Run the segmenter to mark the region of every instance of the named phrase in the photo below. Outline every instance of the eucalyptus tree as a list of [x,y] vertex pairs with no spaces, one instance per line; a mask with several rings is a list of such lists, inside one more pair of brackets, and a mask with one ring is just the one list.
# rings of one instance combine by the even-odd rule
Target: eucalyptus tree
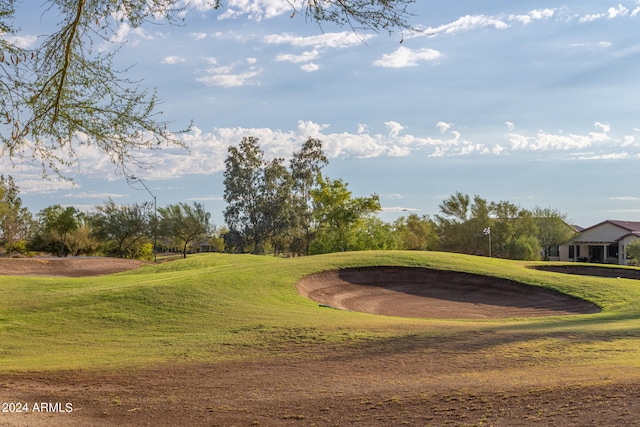
[[211,214],[206,211],[203,204],[195,202],[191,205],[184,203],[172,204],[162,208],[158,208],[158,212],[160,216],[160,220],[159,228],[162,235],[180,246],[183,258],[186,258],[189,244],[199,239],[205,240],[208,236],[210,230],[212,229],[210,221]]
[[[131,79],[127,68],[115,68],[119,46],[112,41],[121,25],[136,28],[161,21],[179,24],[189,3],[182,0],[119,1],[115,0],[45,0],[41,17],[55,16],[58,20],[49,34],[38,38],[36,48],[28,49],[20,46],[15,36],[20,34],[15,22],[17,3],[13,0],[0,0],[0,116],[5,124],[0,130],[1,151],[12,158],[31,159],[60,173],[60,166],[77,161],[79,146],[90,145],[99,149],[120,168],[137,161],[136,154],[140,149],[154,149],[167,143],[181,145],[179,138],[168,129],[169,122],[160,120],[157,94]],[[415,0],[282,0],[291,8],[292,17],[299,13],[320,24],[329,22],[359,30],[388,31],[408,29],[409,5]],[[198,6],[216,9],[225,7],[220,0],[202,0]]]
[[311,236],[311,232],[313,217],[313,199],[311,195],[311,190],[318,184],[318,180],[320,176],[321,169],[328,164],[328,160],[322,149],[322,141],[318,139],[309,138],[298,152],[294,153],[290,163],[290,170],[292,178],[292,184],[294,223],[293,238],[301,243],[294,245],[298,251],[308,255]]
[[[292,226],[295,217],[292,195],[292,178],[284,164],[284,160],[280,158],[267,161],[257,139],[253,137],[244,137],[238,146],[230,146],[225,163],[224,182],[225,188],[224,199],[227,203],[224,213],[225,222],[234,233],[229,236],[239,237],[232,240],[237,244],[249,244],[252,248],[251,252],[257,254],[264,253],[265,245],[270,239],[274,239],[277,245],[282,243]],[[244,248],[233,248],[238,251]]]
[[239,145],[228,147],[228,155],[225,161],[224,182],[225,189],[224,194],[224,199],[227,205],[224,211],[225,222],[231,230],[239,232],[249,244],[253,244],[253,253],[261,253],[266,236],[261,223],[264,219],[263,210],[263,196],[261,192],[261,184],[264,180],[264,154],[260,147],[258,138],[252,137],[244,137]]

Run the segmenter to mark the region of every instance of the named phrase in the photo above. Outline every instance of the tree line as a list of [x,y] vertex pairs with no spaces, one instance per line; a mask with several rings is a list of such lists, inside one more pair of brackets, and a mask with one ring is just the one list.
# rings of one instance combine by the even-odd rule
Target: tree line
[[282,157],[266,161],[257,138],[245,137],[240,144],[229,148],[224,175],[225,193],[224,198],[228,205],[224,212],[225,221],[229,229],[225,236],[225,247],[235,252],[250,252],[259,254],[269,250],[277,254],[302,255],[342,251],[388,249],[437,250],[505,258],[530,260],[553,257],[559,245],[571,239],[576,232],[567,222],[566,215],[554,209],[537,207],[530,211],[508,201],[490,202],[477,195],[473,197],[458,192],[441,202],[438,213],[432,218],[427,215],[408,214],[389,224],[383,221],[376,215],[381,209],[379,196],[375,194],[365,197],[354,197],[344,181],[323,176],[322,170],[328,163],[320,140],[309,138],[298,152],[293,153],[287,165]]
[[0,240],[4,246],[5,255],[10,257],[17,254],[49,253],[58,256],[98,255],[153,260],[155,251],[179,251],[185,258],[187,253],[195,250],[194,246],[203,244],[221,250],[220,244],[210,220],[210,213],[199,203],[188,204],[180,203],[158,208],[156,214],[151,203],[136,203],[129,205],[118,205],[111,199],[99,205],[91,212],[82,212],[72,206],[63,207],[59,204],[50,206],[33,215],[22,204],[18,188],[11,177],[0,176]]
[[16,253],[47,252],[57,255],[103,255],[132,258],[150,258],[158,251],[179,251],[185,258],[188,253],[203,250],[235,253],[272,254],[280,256],[296,256],[345,251],[370,250],[435,250],[522,260],[548,259],[557,254],[557,247],[575,236],[575,231],[567,222],[566,215],[553,208],[525,209],[509,201],[492,201],[458,192],[442,200],[434,217],[409,213],[390,223],[380,219],[381,204],[378,195],[354,196],[343,179],[333,179],[322,173],[328,162],[320,140],[309,138],[287,161],[283,158],[267,159],[257,138],[249,136],[228,149],[224,174],[225,226],[218,228],[211,223],[211,216],[200,203],[179,203],[153,209],[152,203],[117,204],[110,199],[89,212],[80,212],[75,207],[49,206],[34,216],[22,204],[17,186],[11,177],[0,176],[0,238],[8,257]]

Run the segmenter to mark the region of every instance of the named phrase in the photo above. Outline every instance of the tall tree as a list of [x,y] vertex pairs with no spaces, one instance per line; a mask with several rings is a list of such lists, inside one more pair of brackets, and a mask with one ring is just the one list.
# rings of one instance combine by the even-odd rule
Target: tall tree
[[[75,208],[71,206],[65,208],[58,204],[47,207],[38,214],[43,232],[47,234],[49,242],[55,247],[57,247],[57,253],[60,257],[64,256],[67,248],[66,242],[68,235],[74,231],[79,227],[79,223],[78,219],[79,211]],[[52,252],[56,252],[55,248]]]
[[96,213],[91,217],[92,231],[94,236],[106,243],[112,246],[112,250],[120,258],[133,257],[140,247],[150,235],[150,206],[148,203],[127,205],[117,205],[111,198],[108,201],[96,207]]
[[205,239],[211,229],[210,218],[210,213],[206,211],[203,204],[194,202],[192,206],[185,203],[172,204],[164,208],[157,208],[160,215],[160,229],[163,235],[169,238],[182,246],[182,256],[186,259],[188,245],[198,239]]
[[[136,28],[161,18],[169,22],[181,21],[180,15],[186,7],[183,0],[118,1],[114,0],[46,0],[43,15],[51,14],[59,19],[54,31],[42,38],[40,44],[32,50],[26,50],[17,45],[10,36],[18,32],[14,26],[15,0],[1,0],[0,8],[0,115],[8,127],[6,132],[0,132],[3,151],[12,157],[32,158],[56,170],[62,165],[74,162],[77,157],[76,146],[93,144],[121,168],[136,160],[137,149],[153,149],[166,142],[181,144],[167,128],[167,122],[159,121],[156,95],[127,77],[127,69],[117,70],[114,65],[118,50],[111,40],[121,24]],[[318,23],[328,22],[350,26],[356,30],[391,30],[408,28],[408,6],[415,0],[329,0],[323,1],[281,0],[291,6],[294,15],[299,11]],[[217,9],[223,6],[220,0],[207,0],[201,5]]]
[[292,178],[293,208],[294,217],[293,220],[295,228],[299,228],[302,233],[298,233],[294,230],[294,239],[298,239],[300,242],[299,248],[303,248],[303,254],[308,254],[311,237],[310,231],[312,226],[312,201],[311,190],[317,185],[321,169],[328,164],[328,160],[322,149],[322,143],[319,139],[309,138],[305,143],[299,152],[295,152],[290,162],[290,169]]
[[535,207],[532,213],[537,229],[537,237],[543,252],[544,259],[548,260],[554,248],[568,241],[575,236],[576,232],[567,222],[567,216],[558,210],[548,207],[547,208]]
[[403,217],[398,218],[394,224],[395,230],[399,237],[401,249],[416,250],[434,250],[438,248],[439,243],[439,239],[435,231],[436,224],[426,215],[420,217],[416,214],[410,214],[407,218]]
[[381,209],[378,195],[374,194],[369,197],[352,197],[352,192],[347,189],[348,185],[340,179],[334,180],[320,176],[318,180],[319,187],[312,190],[311,194],[313,198],[314,208],[314,216],[317,226],[317,234],[311,246],[311,253],[320,253],[344,251],[357,249],[355,243],[355,236],[356,226],[367,217],[373,214]]
[[507,201],[502,201],[498,202],[491,202],[490,207],[494,219],[491,231],[494,254],[494,256],[512,259],[521,259],[532,260],[539,259],[539,254],[540,246],[536,238],[536,227],[532,217],[531,212]]
[[490,209],[486,200],[476,195],[473,200],[466,194],[457,192],[439,204],[439,208],[441,213],[435,216],[438,232],[443,250],[478,255],[489,255],[489,235],[492,223],[490,216]]
[[262,225],[264,218],[263,202],[264,200],[262,192],[264,179],[264,169],[265,163],[264,154],[259,145],[259,139],[252,137],[244,137],[238,146],[229,146],[228,155],[225,161],[224,184],[225,188],[224,199],[227,203],[224,213],[225,222],[231,229],[240,232],[253,246],[253,253],[261,253],[266,239],[265,229]]
[[4,243],[7,254],[10,258],[13,251],[17,246],[18,242],[26,240],[33,223],[32,216],[26,207],[22,206],[22,201],[19,195],[19,190],[11,176],[5,177],[0,174],[0,237]]

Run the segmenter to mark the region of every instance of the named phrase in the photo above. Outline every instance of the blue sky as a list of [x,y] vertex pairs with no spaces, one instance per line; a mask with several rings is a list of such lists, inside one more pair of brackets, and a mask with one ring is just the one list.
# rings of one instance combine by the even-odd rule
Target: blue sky
[[[566,213],[572,222],[586,227],[607,219],[640,220],[640,191],[637,187],[640,137],[640,1],[502,1],[472,0],[441,2],[419,0],[413,5],[411,23],[422,32],[377,34],[306,22],[302,13],[291,18],[292,10],[287,0],[227,0],[222,11],[210,10],[199,0],[184,11],[185,25],[147,25],[135,31],[123,24],[117,32],[121,68],[132,66],[131,77],[158,91],[163,117],[180,130],[193,120],[194,130],[182,137],[190,152],[170,149],[148,153],[149,169],[135,171],[157,197],[158,205],[196,201],[204,203],[217,225],[223,225],[223,168],[228,146],[238,144],[243,136],[258,136],[268,157],[290,155],[309,137],[320,138],[331,161],[324,174],[347,181],[355,196],[380,194],[383,219],[390,221],[407,212],[435,215],[442,200],[457,191],[494,201],[507,200],[526,208],[551,207]],[[64,171],[75,183],[41,179],[40,170],[18,162],[13,168],[6,158],[0,159],[3,170],[14,177],[30,210],[35,213],[52,204],[74,205],[85,211],[111,197],[117,204],[148,200],[147,192],[129,187],[123,175],[96,151],[82,148],[80,164]],[[28,47],[55,16],[42,15],[41,2],[19,3],[19,42]]]

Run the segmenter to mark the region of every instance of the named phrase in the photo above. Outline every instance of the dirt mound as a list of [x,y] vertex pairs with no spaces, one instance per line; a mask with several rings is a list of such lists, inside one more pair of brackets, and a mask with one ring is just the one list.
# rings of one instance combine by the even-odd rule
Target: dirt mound
[[143,263],[142,261],[126,259],[98,257],[68,257],[66,258],[0,258],[0,275],[21,276],[71,277],[84,277],[104,275],[125,271],[140,267]]
[[567,315],[596,313],[600,311],[595,304],[557,292],[504,279],[466,273],[418,268],[388,267],[375,267],[329,271],[305,277],[296,285],[300,294],[324,305],[340,309],[384,315],[406,317],[443,318],[498,318]]

